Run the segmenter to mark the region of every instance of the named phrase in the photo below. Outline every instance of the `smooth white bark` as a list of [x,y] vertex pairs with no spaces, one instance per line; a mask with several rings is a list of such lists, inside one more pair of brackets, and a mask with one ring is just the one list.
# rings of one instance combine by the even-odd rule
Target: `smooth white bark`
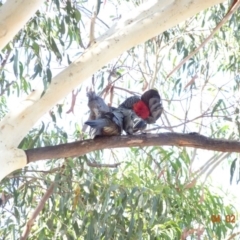
[[0,7],[0,50],[2,50],[13,38],[22,28],[27,22],[35,13],[40,7],[40,5],[45,1],[43,0],[7,0],[5,4],[4,5]]
[[[31,126],[30,128],[35,124],[37,120],[34,116],[38,110],[43,113],[43,109],[46,107],[47,103],[41,103],[42,107],[38,105],[39,100],[43,91],[43,89],[37,89],[39,90],[34,90],[29,96],[20,102],[14,109],[10,110],[10,113],[6,115],[2,121],[0,123],[0,148],[2,145],[10,148],[14,148],[17,147],[26,134],[27,126]],[[37,105],[37,109],[33,110],[32,108],[36,103]],[[23,128],[23,133],[21,130],[22,126]],[[42,116],[37,115],[40,117]]]
[[0,180],[6,176],[10,173],[16,170],[24,167],[27,163],[27,157],[25,153],[22,149],[12,148],[7,148],[7,147],[3,149],[1,145],[0,150],[1,161],[0,164]]
[[[143,42],[151,38],[172,27],[203,10],[215,4],[223,2],[223,0],[211,0],[207,1],[199,0],[174,0],[166,1],[161,0],[157,1],[149,1],[129,14],[107,31],[105,35],[98,39],[96,43],[67,68],[53,79],[51,84],[42,98],[40,98],[40,92],[33,93],[33,100],[25,100],[20,106],[17,111],[10,112],[0,124],[0,139],[5,136],[4,142],[0,142],[0,151],[5,149],[3,143],[7,143],[7,147],[17,147],[22,139],[32,127],[36,121],[48,111],[60,100],[86,79],[118,55],[134,46]],[[9,173],[8,166],[0,169],[0,180]],[[5,164],[6,159],[3,159],[1,164]]]

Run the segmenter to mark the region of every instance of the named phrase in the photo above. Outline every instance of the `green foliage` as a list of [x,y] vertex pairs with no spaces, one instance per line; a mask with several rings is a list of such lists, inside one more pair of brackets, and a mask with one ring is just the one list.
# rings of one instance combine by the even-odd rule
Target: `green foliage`
[[[223,239],[234,233],[238,223],[225,222],[225,216],[238,214],[233,204],[225,203],[222,197],[199,178],[205,173],[203,170],[212,158],[219,159],[219,154],[182,148],[153,146],[155,147],[95,151],[79,158],[50,160],[45,162],[34,163],[21,170],[14,172],[1,182],[0,189],[5,200],[0,212],[0,235],[5,239],[19,239],[30,217],[51,184],[55,183],[54,192],[47,201],[32,227],[29,239],[179,239],[184,236],[195,240],[199,234],[204,239]],[[198,132],[210,137],[238,140],[240,135],[239,110],[239,91],[240,87],[239,68],[239,24],[240,12],[236,12],[231,18],[211,40],[176,71],[170,72],[203,42],[228,11],[228,5],[224,3],[206,10],[121,55],[104,66],[81,86],[51,109],[34,127],[22,141],[18,148],[27,149],[45,146],[52,146],[77,140],[89,138],[88,131],[83,131],[83,123],[88,118],[87,102],[85,89],[90,86],[98,93],[111,98],[110,88],[113,92],[113,105],[117,105],[130,95],[129,91],[139,93],[148,88],[156,88],[160,93],[163,101],[164,113],[156,125],[150,127],[156,133],[165,130],[187,133]],[[12,103],[16,103],[40,84],[47,90],[52,78],[84,52],[89,44],[89,25],[92,15],[92,7],[90,1],[71,1],[56,0],[45,2],[43,6],[6,47],[0,52],[0,120],[7,114]],[[97,16],[94,33],[96,39],[103,34],[126,9],[133,9],[140,5],[143,1],[113,1],[97,1]],[[238,163],[239,156],[233,154],[225,158],[232,162],[230,176],[230,180],[233,184],[235,175],[239,182]],[[121,162],[120,166],[113,168],[103,168],[103,164]],[[211,217],[221,215],[221,221],[213,222]],[[91,168],[89,162],[99,166]]]
[[[86,158],[68,159],[64,160],[64,167],[58,167],[43,171],[40,178],[36,177],[38,173],[27,168],[10,180],[5,180],[6,186],[12,196],[10,211],[14,211],[14,217],[6,212],[1,221],[10,223],[7,228],[0,229],[1,236],[7,236],[16,226],[12,223],[19,222],[19,233],[22,232],[25,220],[19,216],[31,213],[35,209],[38,202],[37,196],[41,196],[53,180],[56,185],[53,195],[48,200],[33,227],[30,239],[44,237],[50,239],[54,238],[81,239],[179,239],[183,229],[195,228],[199,225],[208,226],[205,234],[211,238],[218,232],[217,236],[225,237],[227,230],[233,228],[232,224],[225,225],[224,221],[216,224],[211,221],[211,216],[215,214],[225,215],[235,213],[234,207],[230,205],[226,206],[218,196],[210,192],[208,188],[197,186],[185,189],[186,179],[181,183],[176,179],[175,171],[179,172],[178,179],[185,178],[187,174],[181,171],[185,163],[174,164],[174,156],[157,163],[159,170],[167,166],[171,174],[166,178],[157,174],[153,162],[154,153],[147,153],[148,159],[139,157],[134,159],[136,149],[132,149],[129,157],[125,157],[126,163],[119,168],[114,170],[93,168],[86,166]],[[24,178],[30,179],[22,185],[20,184]],[[175,152],[178,149],[169,149]],[[189,157],[184,152],[185,158]]]

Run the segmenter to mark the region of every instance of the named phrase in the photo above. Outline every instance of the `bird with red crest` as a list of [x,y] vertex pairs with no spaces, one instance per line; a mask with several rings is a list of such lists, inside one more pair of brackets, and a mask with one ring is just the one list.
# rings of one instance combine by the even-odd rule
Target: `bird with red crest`
[[156,122],[160,117],[163,111],[163,107],[162,105],[161,98],[157,90],[153,89],[151,89],[143,93],[141,97],[135,96],[130,97],[125,100],[124,102],[119,105],[119,108],[124,108],[133,110],[135,113],[149,124],[152,124]]
[[90,110],[90,115],[89,119],[84,123],[91,127],[91,134],[94,138],[101,136],[114,136],[121,135],[123,130],[129,135],[131,135],[136,132],[141,131],[146,128],[147,123],[141,119],[133,110],[125,108],[119,108],[109,107],[101,97],[97,95],[94,91],[87,92],[88,102],[88,106]]

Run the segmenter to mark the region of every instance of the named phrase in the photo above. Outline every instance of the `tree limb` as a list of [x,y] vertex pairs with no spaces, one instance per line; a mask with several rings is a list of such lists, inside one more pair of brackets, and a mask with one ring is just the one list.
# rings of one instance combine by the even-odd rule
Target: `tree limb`
[[[89,48],[77,59],[64,70],[52,79],[51,83],[43,96],[43,89],[40,88],[31,93],[28,97],[7,114],[0,123],[0,139],[4,137],[4,143],[1,152],[6,146],[13,147],[17,147],[22,140],[37,121],[59,101],[80,84],[101,68],[111,60],[130,48],[147,40],[176,25],[180,22],[215,4],[223,2],[225,0],[213,0],[209,1],[195,0],[186,0],[156,1],[146,2],[127,14],[100,37],[96,39],[96,43]],[[10,134],[14,131],[14,135]],[[0,148],[1,150],[1,141]]]
[[84,155],[93,151],[104,149],[113,148],[136,147],[155,146],[169,146],[190,147],[209,150],[213,151],[228,152],[240,152],[240,142],[236,141],[220,139],[215,139],[211,138],[195,133],[186,134],[178,133],[161,133],[159,134],[146,134],[127,136],[101,137],[103,138],[92,139],[54,146],[50,146],[46,147],[31,149],[25,151],[26,155],[27,155],[28,163],[33,162],[40,160],[57,158],[74,157],[80,156]]
[[222,25],[226,23],[227,21],[238,8],[239,8],[240,2],[239,0],[237,1],[234,0],[234,1],[226,15],[224,17],[213,30],[209,36],[192,52],[179,63],[167,76],[166,78],[168,78],[175,72],[185,63],[196,54],[199,50],[205,46],[214,35],[222,26]]
[[30,233],[32,227],[36,218],[42,210],[45,205],[46,202],[52,194],[55,186],[55,182],[54,184],[53,182],[46,192],[43,197],[40,201],[37,207],[33,213],[31,217],[28,221],[26,227],[26,228],[21,238],[21,240],[23,240],[27,239],[27,238]]
[[[1,159],[0,180],[11,172],[26,165],[26,157],[25,152],[17,147],[22,140],[38,120],[64,97],[75,88],[110,61],[134,46],[143,42],[151,38],[172,27],[203,10],[209,7],[224,1],[225,0],[213,0],[209,1],[195,0],[182,0],[160,1],[155,0],[153,1],[148,1],[127,14],[109,29],[100,37],[96,39],[96,43],[89,48],[63,71],[54,77],[45,92],[43,88],[39,88],[32,92],[24,101],[20,101],[0,122],[0,145]],[[31,0],[31,4],[36,1]]]
[[18,0],[20,1],[13,0],[9,0],[1,6],[0,11],[0,50],[2,50],[10,40],[14,39],[13,38],[34,14],[44,2],[43,0],[34,0],[30,1],[26,0]]

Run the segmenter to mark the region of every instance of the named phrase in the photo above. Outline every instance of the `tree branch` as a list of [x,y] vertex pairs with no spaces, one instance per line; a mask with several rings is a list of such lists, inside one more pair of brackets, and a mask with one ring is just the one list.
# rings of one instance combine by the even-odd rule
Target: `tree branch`
[[205,46],[214,35],[222,26],[222,25],[226,23],[227,21],[232,15],[239,7],[240,3],[240,1],[234,1],[232,6],[230,8],[226,15],[224,17],[213,30],[209,36],[192,52],[179,63],[167,76],[166,78],[168,78],[175,72],[185,63],[196,54],[199,50]]
[[162,133],[158,134],[146,134],[127,136],[101,137],[103,138],[92,139],[54,146],[42,147],[43,148],[30,149],[25,151],[28,159],[28,163],[40,160],[56,158],[75,157],[84,155],[93,151],[110,148],[138,147],[151,146],[169,146],[190,147],[209,150],[215,151],[226,152],[240,152],[240,142],[236,141],[220,139],[215,139],[206,137],[202,135],[195,133],[186,134],[178,133]]
[[[203,10],[209,7],[224,1],[225,0],[213,0],[209,1],[195,0],[181,0],[159,1],[155,0],[153,1],[148,1],[131,11],[123,17],[100,37],[96,39],[96,43],[89,48],[63,71],[53,78],[48,88],[44,91],[42,86],[31,93],[24,101],[20,101],[0,122],[0,145],[1,159],[0,180],[9,173],[26,165],[26,157],[25,152],[17,147],[24,137],[39,119],[64,97],[75,88],[110,61],[134,46],[143,42],[151,38],[172,27]],[[30,1],[39,4],[34,7],[40,6],[40,0]],[[0,28],[0,37],[6,33],[1,31],[5,28]],[[0,20],[6,18],[2,18],[2,7],[1,7],[0,16]],[[65,149],[69,154],[69,148]],[[19,7],[18,11],[23,9]],[[50,157],[47,155],[45,159]],[[15,1],[11,0],[12,4]],[[27,7],[23,12],[26,12]]]
[[26,227],[26,228],[21,238],[21,240],[23,240],[27,239],[27,238],[30,233],[32,227],[36,218],[42,210],[45,205],[46,202],[52,194],[55,186],[55,183],[52,183],[50,187],[48,189],[39,203],[37,207],[33,213],[31,217],[28,221]]
[[102,164],[94,162],[87,161],[87,165],[90,167],[101,168],[117,168],[120,164],[121,166],[121,162],[112,164]]
[[14,39],[13,38],[27,22],[44,2],[43,0],[32,0],[34,1],[22,0],[17,1],[13,0],[9,0],[1,6],[0,11],[0,50],[2,50],[10,40]]
[[[209,1],[195,0],[172,0],[170,1],[148,1],[127,14],[115,24],[104,34],[96,40],[96,44],[93,45],[63,71],[53,78],[49,86],[44,95],[41,88],[37,89],[29,96],[5,116],[0,123],[0,139],[4,138],[3,149],[7,146],[12,147],[17,147],[24,137],[37,121],[58,102],[70,92],[95,72],[100,69],[111,60],[130,48],[147,40],[176,25],[180,22],[209,7],[222,2],[225,0],[213,0]],[[14,131],[14,135],[10,134]],[[1,141],[0,146],[1,149]]]

